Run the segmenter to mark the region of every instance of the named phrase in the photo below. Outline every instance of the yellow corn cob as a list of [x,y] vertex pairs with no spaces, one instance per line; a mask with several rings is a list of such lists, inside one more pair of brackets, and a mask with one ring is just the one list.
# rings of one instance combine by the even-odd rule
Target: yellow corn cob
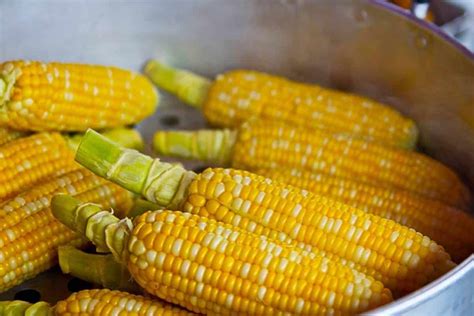
[[368,98],[329,89],[314,85],[293,82],[283,78],[253,71],[242,70],[232,71],[218,76],[214,82],[186,71],[174,69],[155,61],[150,61],[144,70],[153,82],[162,88],[176,94],[184,101],[194,106],[201,108],[208,121],[212,124],[223,127],[237,127],[252,117],[260,117],[266,120],[274,120],[313,129],[317,128],[336,133],[355,135],[366,140],[375,141],[388,145],[405,148],[413,148],[417,140],[417,129],[413,121],[404,117],[394,109]]
[[226,160],[235,168],[253,170],[264,168],[281,169],[297,169],[325,173],[340,177],[349,178],[362,182],[390,189],[396,188],[410,191],[464,209],[470,206],[470,196],[469,191],[452,170],[425,155],[408,151],[389,148],[372,143],[322,132],[312,131],[275,122],[267,122],[260,120],[251,120],[243,125],[238,131],[220,130],[208,130],[193,132],[178,131],[155,133],[154,148],[159,153],[190,157],[222,163]]
[[444,247],[456,262],[460,262],[466,258],[474,252],[474,220],[469,214],[434,200],[427,199],[407,191],[397,190],[391,190],[325,174],[296,170],[289,171],[284,169],[260,169],[255,172],[280,182],[285,183],[337,200],[372,214],[396,221],[396,222],[413,228],[417,231],[431,238]]
[[39,302],[33,304],[21,301],[6,301],[0,302],[0,315],[23,316],[35,315],[42,316],[76,316],[93,315],[110,316],[114,315],[129,316],[147,316],[151,315],[170,316],[179,316],[192,315],[194,314],[161,301],[127,293],[128,292],[113,291],[106,289],[95,289],[91,290],[84,290],[74,293],[64,300],[59,301],[53,308],[47,302]]
[[244,228],[254,233],[280,238],[287,242],[289,237],[293,242],[306,249],[325,252],[333,258],[337,257],[351,265],[357,265],[366,273],[381,281],[397,294],[402,294],[415,290],[433,280],[452,268],[454,264],[444,249],[429,238],[411,229],[391,221],[325,198],[248,172],[229,169],[208,169],[197,176],[192,172],[187,171],[180,167],[161,162],[132,150],[123,149],[91,130],[85,136],[77,151],[76,160],[100,176],[111,180],[136,193],[140,193],[149,200],[165,208],[181,208],[186,211]]
[[56,133],[40,133],[28,137],[22,138],[4,145],[0,147],[0,188],[0,201],[4,200],[10,197],[44,179],[69,171],[78,167],[74,160],[74,153],[70,150],[62,136]]
[[19,130],[49,131],[53,130],[70,131],[83,131],[90,127],[95,128],[103,128],[116,127],[136,123],[154,112],[158,99],[158,95],[149,81],[144,77],[135,73],[113,67],[79,64],[49,63],[22,61],[8,61],[0,65],[0,124]]
[[0,146],[13,140],[21,137],[25,135],[27,134],[24,132],[16,131],[6,128],[0,127]]
[[[80,140],[80,135],[69,137],[64,137],[57,133],[39,133],[10,142],[0,147],[0,202],[15,195],[39,182],[77,168],[78,164],[74,162],[74,151]],[[119,128],[104,132],[105,135],[125,146],[139,149],[143,143],[139,134],[135,130]]]
[[53,201],[53,213],[69,227],[75,227],[78,232],[95,231],[89,238],[100,248],[109,248],[116,258],[126,264],[132,276],[147,292],[196,312],[208,314],[245,314],[254,315],[294,313],[311,315],[333,313],[353,314],[391,301],[391,294],[381,283],[354,270],[300,249],[282,244],[277,241],[222,223],[203,217],[175,211],[152,211],[139,216],[134,223],[122,221],[95,205],[83,204],[69,196],[56,196]]
[[57,263],[57,246],[68,244],[79,246],[85,242],[72,231],[54,219],[51,212],[50,203],[53,196],[59,193],[67,193],[75,195],[79,199],[83,201],[104,203],[108,207],[117,207],[120,215],[124,215],[132,205],[132,199],[130,193],[113,184],[101,179],[85,169],[78,166],[78,169],[48,181],[32,188],[3,203],[0,207],[0,293],[24,281],[53,266]]

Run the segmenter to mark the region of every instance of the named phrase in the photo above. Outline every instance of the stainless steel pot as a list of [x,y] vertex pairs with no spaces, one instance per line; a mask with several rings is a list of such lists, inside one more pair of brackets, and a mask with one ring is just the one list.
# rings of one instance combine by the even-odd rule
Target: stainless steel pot
[[[110,1],[0,1],[0,60],[21,58],[47,60],[74,61],[115,65],[138,70],[148,58],[157,57],[177,65],[211,76],[228,69],[240,67],[257,69],[367,95],[388,103],[415,119],[421,129],[421,147],[430,154],[455,168],[474,189],[474,58],[472,54],[426,23],[415,20],[398,8],[379,1],[281,0],[214,0]],[[474,313],[474,255],[453,271],[415,293],[372,312],[374,314],[405,314],[458,315]],[[205,123],[199,113],[178,103],[173,97],[163,94],[162,105],[156,115],[138,126],[149,142],[155,129],[180,128],[195,128]],[[17,291],[27,288],[38,289],[46,300],[53,301],[69,295],[65,283],[69,279],[54,272],[47,273],[2,295],[0,299],[12,299]]]

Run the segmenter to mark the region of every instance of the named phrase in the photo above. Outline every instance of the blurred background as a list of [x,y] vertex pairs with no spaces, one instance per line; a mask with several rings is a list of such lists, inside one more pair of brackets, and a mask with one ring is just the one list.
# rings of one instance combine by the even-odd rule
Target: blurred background
[[456,39],[472,51],[474,51],[474,0],[391,0],[389,1],[405,9],[410,11],[419,18],[426,20],[439,26],[448,34]]

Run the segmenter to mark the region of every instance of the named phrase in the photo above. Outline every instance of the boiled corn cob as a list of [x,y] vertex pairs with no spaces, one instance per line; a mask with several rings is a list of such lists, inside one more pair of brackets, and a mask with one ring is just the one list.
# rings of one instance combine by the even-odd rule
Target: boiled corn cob
[[130,294],[126,292],[114,291],[107,289],[94,289],[92,290],[84,290],[74,293],[64,300],[59,301],[53,308],[46,302],[31,303],[20,301],[4,301],[0,302],[0,314],[7,316],[77,316],[91,315],[112,316],[120,315],[123,316],[148,316],[152,315],[169,316],[179,316],[192,315],[192,313],[158,300]]
[[208,130],[193,132],[180,131],[168,132],[157,132],[154,139],[154,149],[161,154],[171,154],[208,160],[229,164],[235,168],[253,170],[263,168],[298,169],[326,173],[339,177],[352,178],[365,183],[392,189],[394,188],[408,190],[427,197],[432,198],[463,209],[468,208],[470,201],[469,191],[454,172],[440,163],[422,154],[403,150],[392,149],[372,143],[317,131],[311,131],[275,122],[267,122],[260,120],[247,121],[239,130]]
[[298,170],[272,169],[259,169],[256,173],[309,191],[313,193],[322,195],[347,204],[367,212],[389,219],[406,226],[410,227],[434,240],[445,248],[455,262],[461,262],[474,252],[474,219],[467,213],[431,199],[427,199],[407,191],[387,189],[325,174]]
[[120,148],[100,135],[92,131],[88,131],[77,151],[76,160],[97,174],[119,184],[133,192],[141,194],[149,200],[164,208],[179,209],[244,228],[251,232],[290,242],[315,252],[323,252],[331,258],[341,258],[341,262],[346,262],[381,281],[398,295],[404,294],[417,289],[451,269],[454,264],[444,249],[429,238],[413,230],[391,221],[325,198],[248,172],[229,169],[209,169],[198,175],[179,167],[156,160],[132,150]]
[[78,246],[84,244],[85,240],[80,238],[72,231],[54,219],[50,207],[51,200],[54,195],[60,193],[67,193],[72,194],[82,201],[99,202],[109,207],[116,207],[121,216],[131,207],[132,198],[129,192],[109,182],[104,181],[87,170],[77,165],[77,169],[62,176],[52,179],[22,193],[0,205],[0,293],[54,266],[57,262],[57,247],[66,244]]
[[176,94],[184,101],[196,107],[201,108],[208,121],[214,125],[224,127],[237,127],[252,117],[260,117],[266,120],[276,120],[312,129],[317,128],[336,133],[355,135],[365,140],[376,141],[387,145],[411,149],[415,146],[418,132],[414,122],[389,107],[368,98],[329,89],[314,85],[304,84],[290,81],[283,78],[253,71],[242,70],[232,71],[218,76],[216,80],[212,83],[207,79],[186,71],[174,69],[155,61],[150,61],[144,70],[154,83],[164,89]]
[[310,315],[360,312],[391,301],[391,294],[381,283],[354,270],[300,249],[282,244],[277,241],[211,219],[177,211],[152,211],[139,216],[132,225],[131,221],[121,221],[97,205],[83,204],[69,196],[63,195],[53,198],[53,213],[60,221],[82,233],[89,232],[88,236],[98,248],[109,248],[116,258],[127,266],[135,281],[148,292],[165,300],[199,313],[232,314],[246,314],[255,315],[293,313]]
[[27,134],[24,132],[16,131],[6,128],[0,127],[0,146],[13,140],[21,137],[25,135]]
[[105,128],[116,127],[135,123],[152,114],[158,102],[158,95],[149,81],[144,77],[138,74],[118,68],[83,64],[45,63],[34,61],[8,61],[0,64],[0,125],[19,130],[52,131],[83,131],[90,127],[99,128]]
[[72,246],[67,245],[58,248],[58,259],[60,268],[63,273],[68,274],[85,281],[113,290],[122,290],[128,292],[140,294],[142,291],[138,285],[133,280],[127,268],[115,260],[112,254],[93,254],[82,251]]
[[[78,167],[77,163],[74,162],[74,150],[78,146],[80,139],[80,135],[69,137],[56,133],[39,133],[10,142],[0,147],[0,202],[11,197],[43,180],[57,176]],[[104,132],[104,135],[125,146],[137,149],[142,147],[143,142],[139,134],[134,130],[120,128]]]

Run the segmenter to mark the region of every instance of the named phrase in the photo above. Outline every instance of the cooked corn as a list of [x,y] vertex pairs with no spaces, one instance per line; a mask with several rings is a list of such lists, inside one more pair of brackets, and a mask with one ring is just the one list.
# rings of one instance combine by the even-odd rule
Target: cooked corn
[[6,128],[0,127],[0,146],[13,140],[21,137],[25,135],[27,134],[24,132],[16,131]]
[[43,316],[79,316],[90,315],[113,316],[117,315],[126,316],[147,316],[151,315],[170,316],[179,316],[192,315],[192,313],[158,300],[154,300],[142,296],[130,294],[126,292],[114,291],[107,289],[95,289],[91,290],[84,290],[74,293],[64,300],[59,301],[53,308],[46,302],[31,303],[20,301],[6,301],[0,302],[0,315],[24,316],[34,315]]
[[0,202],[15,195],[42,180],[53,177],[78,167],[74,160],[74,154],[67,145],[65,140],[60,134],[54,133],[41,133],[16,140],[8,143],[0,147],[0,188]]
[[283,78],[253,71],[242,70],[232,71],[218,76],[214,82],[186,71],[174,69],[155,61],[150,61],[145,70],[153,82],[162,88],[178,95],[183,101],[202,109],[203,113],[212,125],[227,127],[237,127],[252,117],[260,117],[264,119],[280,121],[312,129],[316,127],[331,132],[358,136],[364,139],[377,141],[388,145],[406,148],[413,148],[416,143],[418,133],[414,122],[389,107],[368,98],[329,89],[314,85],[304,84],[290,81]]
[[302,190],[276,182],[248,172],[228,169],[209,169],[197,176],[192,172],[187,171],[180,167],[161,162],[132,150],[122,149],[93,131],[89,131],[77,151],[76,160],[99,175],[111,180],[136,193],[140,193],[149,200],[166,208],[177,208],[245,228],[251,232],[272,236],[287,236],[304,248],[325,252],[350,263],[359,265],[366,272],[382,282],[396,293],[402,294],[415,290],[451,269],[455,265],[443,248],[428,238],[413,230],[394,222]]
[[[81,136],[64,137],[57,133],[39,133],[10,142],[0,147],[0,202],[21,192],[41,181],[51,178],[77,168],[78,164],[74,162],[74,155],[73,151],[78,145]],[[138,149],[142,147],[143,142],[139,134],[135,130],[119,128],[104,132],[104,135],[125,146]]]
[[394,188],[407,190],[465,209],[471,204],[469,191],[454,172],[440,163],[424,155],[409,151],[393,149],[367,142],[322,132],[311,131],[275,122],[268,122],[261,120],[250,120],[237,131],[222,130],[216,131],[209,130],[193,132],[159,132],[155,135],[154,146],[158,153],[178,155],[222,162],[229,158],[233,168],[252,170],[264,168],[298,169],[324,173],[340,177],[351,178],[361,182],[391,189]]
[[98,248],[109,248],[112,253],[127,266],[134,279],[149,293],[198,313],[269,315],[280,313],[317,314],[360,312],[391,301],[391,294],[381,283],[354,270],[322,257],[259,235],[211,219],[177,211],[152,211],[139,216],[134,223],[122,221],[95,205],[83,204],[70,196],[56,196],[53,201],[53,211],[55,216],[68,226],[88,235]]
[[103,203],[107,207],[116,207],[122,216],[131,207],[132,198],[129,192],[96,176],[87,170],[78,166],[78,169],[43,183],[32,188],[3,203],[0,207],[0,293],[54,266],[57,262],[57,247],[66,244],[81,246],[85,241],[55,219],[51,213],[50,204],[52,197],[59,193],[67,193],[75,195],[79,199],[83,201]]
[[367,212],[389,219],[412,228],[434,240],[445,248],[455,262],[460,262],[466,258],[474,252],[474,219],[467,213],[431,199],[427,199],[407,191],[387,189],[325,174],[296,170],[289,171],[284,169],[260,169],[256,173],[309,191],[313,193],[325,196],[347,204]]
[[135,73],[113,67],[79,64],[49,63],[22,61],[7,61],[0,65],[0,124],[19,130],[52,131],[83,131],[90,127],[95,128],[105,128],[116,127],[136,123],[154,112],[158,99],[158,95],[149,81],[144,77]]

